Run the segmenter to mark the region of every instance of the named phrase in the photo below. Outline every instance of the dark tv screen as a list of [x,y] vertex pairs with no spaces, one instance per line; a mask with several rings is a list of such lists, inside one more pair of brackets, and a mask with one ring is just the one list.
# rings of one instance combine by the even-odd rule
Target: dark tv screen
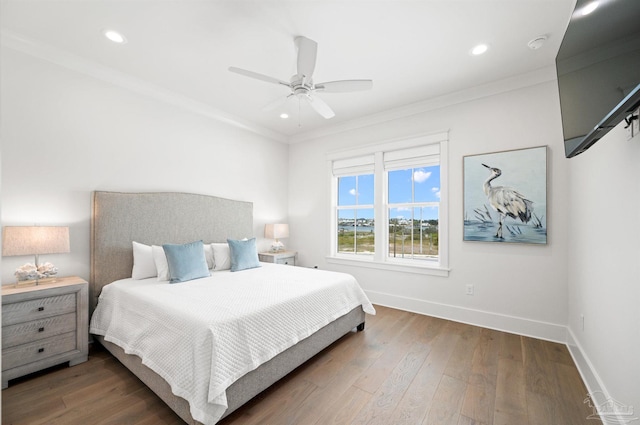
[[594,1],[590,0],[578,0],[557,56],[556,62],[566,157],[569,158],[582,153],[633,112],[640,104],[640,0],[600,0],[597,8],[591,14],[583,15],[584,8]]

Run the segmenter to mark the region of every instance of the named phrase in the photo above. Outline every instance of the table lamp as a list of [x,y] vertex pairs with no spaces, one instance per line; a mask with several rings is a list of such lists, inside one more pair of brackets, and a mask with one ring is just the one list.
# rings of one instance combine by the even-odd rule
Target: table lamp
[[37,286],[39,280],[51,277],[57,274],[58,270],[53,264],[49,263],[39,264],[39,255],[46,254],[70,253],[69,232],[69,228],[60,226],[5,226],[3,231],[2,250],[2,256],[19,256],[34,255],[35,259],[34,264],[27,263],[18,269],[15,273],[19,281],[35,281]]
[[283,243],[278,239],[283,238],[289,238],[289,228],[288,224],[265,224],[265,238],[274,239],[274,241],[271,246],[271,252],[279,252],[285,250]]

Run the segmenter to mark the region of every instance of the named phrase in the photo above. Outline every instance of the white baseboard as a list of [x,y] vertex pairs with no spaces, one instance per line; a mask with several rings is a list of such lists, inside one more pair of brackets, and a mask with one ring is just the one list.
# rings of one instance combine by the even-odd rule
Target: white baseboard
[[578,340],[570,327],[567,327],[567,342],[566,344],[587,389],[589,396],[593,399],[599,401],[600,405],[596,406],[600,416],[600,418],[604,425],[622,425],[630,423],[637,419],[637,414],[632,417],[624,417],[607,410],[609,402],[613,400],[603,383],[593,365],[584,351]]
[[394,295],[375,291],[365,291],[372,303],[384,306],[422,314],[468,324],[507,332],[565,344],[567,343],[567,326],[518,317],[467,308]]
[[572,357],[576,365],[589,392],[606,392],[597,374],[593,368],[592,365],[575,336],[572,330],[568,327],[567,338],[567,346]]

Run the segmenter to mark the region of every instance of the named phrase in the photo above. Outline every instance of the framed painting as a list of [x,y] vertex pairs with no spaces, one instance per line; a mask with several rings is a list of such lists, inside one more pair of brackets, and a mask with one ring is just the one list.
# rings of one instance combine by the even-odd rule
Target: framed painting
[[467,156],[463,157],[464,205],[464,218],[463,241],[542,244],[547,244],[547,146]]

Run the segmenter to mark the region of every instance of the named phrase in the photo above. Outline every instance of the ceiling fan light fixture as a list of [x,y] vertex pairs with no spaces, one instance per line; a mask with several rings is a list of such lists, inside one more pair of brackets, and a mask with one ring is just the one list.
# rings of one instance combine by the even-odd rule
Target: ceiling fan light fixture
[[103,35],[108,39],[113,42],[117,44],[124,44],[128,41],[127,40],[122,34],[114,30],[107,29],[103,31]]

